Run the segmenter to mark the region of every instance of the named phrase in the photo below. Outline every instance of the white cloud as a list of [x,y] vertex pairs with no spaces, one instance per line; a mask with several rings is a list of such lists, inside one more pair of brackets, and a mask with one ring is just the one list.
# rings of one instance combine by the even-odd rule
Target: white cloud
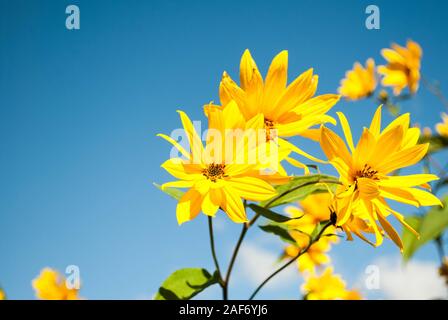
[[438,267],[437,263],[416,260],[412,260],[406,264],[403,264],[400,257],[386,259],[382,258],[375,263],[379,268],[380,274],[380,289],[383,293],[385,299],[406,299],[410,300],[425,299],[434,299],[447,298],[447,289],[442,278],[438,274]]
[[[238,258],[239,260],[237,268],[239,269],[238,278],[242,278],[253,285],[258,285],[280,266],[278,260],[280,252],[273,252],[249,242],[247,242],[242,245],[240,253]],[[281,272],[266,285],[265,290],[274,289],[284,286],[288,284],[295,283],[299,286],[298,272],[295,264],[292,264],[291,266]]]

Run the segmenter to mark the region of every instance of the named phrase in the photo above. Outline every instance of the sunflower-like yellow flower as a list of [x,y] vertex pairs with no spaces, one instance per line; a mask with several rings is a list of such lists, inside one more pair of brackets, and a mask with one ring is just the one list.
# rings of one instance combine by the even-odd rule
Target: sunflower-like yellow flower
[[[301,249],[307,246],[310,240],[309,236],[320,222],[330,220],[330,207],[333,199],[329,193],[317,193],[307,197],[299,203],[299,207],[295,206],[288,206],[285,210],[291,217],[296,218],[287,222],[290,235],[297,243],[293,245],[288,245],[285,249],[285,256],[291,257],[295,257]],[[316,266],[320,266],[330,262],[330,257],[326,254],[331,248],[331,243],[337,243],[339,239],[335,236],[323,237],[315,243],[303,254],[297,259],[298,267],[301,272],[308,271],[313,272]],[[331,225],[327,230],[326,234],[335,234],[337,230]]]
[[439,179],[434,174],[418,174],[401,176],[391,174],[399,169],[414,165],[424,157],[428,149],[428,144],[417,144],[420,134],[420,128],[409,128],[410,118],[409,114],[405,114],[397,118],[381,132],[381,105],[374,116],[369,128],[365,128],[356,147],[353,142],[351,130],[348,121],[342,113],[338,113],[347,144],[335,133],[327,128],[323,127],[321,132],[321,146],[329,160],[339,173],[342,186],[338,187],[336,196],[337,200],[337,226],[341,226],[347,233],[351,232],[346,226],[353,216],[357,217],[368,222],[368,226],[373,228],[376,238],[376,247],[382,243],[383,238],[380,226],[402,251],[403,246],[399,235],[385,217],[391,214],[410,230],[418,235],[404,220],[404,216],[393,210],[386,201],[386,199],[393,200],[418,207],[423,206],[441,205],[440,200],[430,193],[417,187],[429,188],[428,182]]
[[36,297],[43,300],[78,300],[79,298],[77,289],[67,289],[65,278],[56,271],[50,268],[46,268],[41,271],[39,276],[32,281],[32,285],[35,291]]
[[440,136],[448,137],[448,114],[444,113],[442,113],[442,122],[437,124],[436,126],[436,130]]
[[358,100],[370,96],[375,91],[377,84],[375,70],[375,63],[373,59],[367,59],[365,68],[358,62],[355,63],[352,70],[347,71],[345,78],[341,81],[341,85],[338,90],[341,95],[346,98],[350,100]]
[[[313,74],[313,69],[304,72],[287,86],[288,51],[281,51],[273,60],[264,81],[249,51],[245,50],[240,62],[240,87],[235,83],[225,71],[224,71],[219,90],[221,104],[226,105],[232,100],[236,101],[244,117],[248,120],[260,114],[263,116],[264,124],[267,133],[266,138],[270,140],[270,132],[275,130],[278,140],[278,144],[282,147],[288,148],[292,151],[311,160],[319,162],[319,160],[282,138],[298,135],[319,141],[319,130],[311,127],[328,122],[335,123],[334,119],[326,114],[339,100],[339,95],[333,94],[315,95],[318,83],[318,76]],[[308,171],[304,164],[288,156],[286,160],[296,166],[301,167]]]
[[311,274],[306,278],[306,282],[302,286],[302,290],[307,300],[361,300],[362,298],[361,294],[357,291],[353,290],[347,290],[346,284],[339,274],[333,274],[333,268],[327,267],[321,275]]
[[[162,189],[170,187],[189,188],[179,201],[176,210],[177,219],[179,224],[194,219],[201,211],[208,216],[214,216],[219,208],[223,209],[233,221],[239,223],[246,222],[247,218],[242,199],[257,201],[267,200],[277,193],[268,181],[275,183],[287,181],[289,177],[280,177],[277,173],[265,174],[261,169],[262,165],[258,161],[263,162],[266,143],[263,135],[263,141],[254,145],[248,143],[247,135],[234,137],[235,131],[244,128],[243,133],[253,133],[263,129],[263,118],[258,116],[246,122],[235,102],[231,101],[224,109],[215,107],[206,109],[209,119],[209,131],[205,148],[191,121],[184,112],[179,111],[180,117],[190,145],[190,152],[170,137],[162,134],[159,135],[174,145],[185,158],[172,158],[163,163],[161,167],[180,180],[163,184]],[[256,154],[258,156],[250,161],[245,158]]]
[[410,92],[413,94],[418,90],[420,78],[420,68],[421,64],[422,50],[418,43],[409,40],[405,48],[394,43],[390,48],[383,49],[381,53],[388,63],[387,65],[378,67],[378,72],[384,76],[382,80],[382,85],[392,87],[395,95],[399,95],[405,87],[409,87]]
[[0,288],[0,300],[6,300],[6,295],[4,291],[2,291],[4,290]]

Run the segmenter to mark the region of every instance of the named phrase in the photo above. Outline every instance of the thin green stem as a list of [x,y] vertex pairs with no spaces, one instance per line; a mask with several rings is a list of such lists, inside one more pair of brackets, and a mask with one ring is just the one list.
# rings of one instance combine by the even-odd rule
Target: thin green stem
[[222,287],[223,291],[223,297],[224,299],[226,295],[224,282],[223,282],[220,269],[216,253],[215,246],[214,238],[213,225],[212,217],[208,216],[208,225],[209,229],[210,243],[212,255],[216,270],[218,277],[218,282],[221,287]]
[[332,225],[332,221],[329,221],[320,231],[316,237],[310,240],[308,244],[304,249],[300,250],[298,254],[294,257],[288,261],[275,271],[262,282],[256,289],[252,294],[249,299],[249,300],[253,300],[254,298],[257,294],[269,281],[299,258],[302,254],[306,253],[311,246],[321,238],[324,232],[328,227]]
[[228,300],[228,287],[231,274],[232,271],[234,266],[235,261],[244,238],[247,232],[249,227],[248,223],[244,223],[239,238],[235,247],[231,258],[226,276],[224,281],[225,291],[226,292],[224,300]]
[[445,257],[445,253],[443,245],[442,236],[438,236],[435,240],[436,245],[439,257],[442,265],[444,264]]
[[[224,300],[228,300],[228,287],[232,271],[238,254],[242,243],[244,239],[249,228],[257,221],[261,214],[256,213],[252,219],[248,222],[243,224],[242,230],[233,252],[231,258],[227,272],[225,278],[223,282]],[[312,184],[323,183],[341,183],[333,180],[323,180],[319,181],[308,182],[303,184],[295,187],[284,192],[271,199],[268,203],[264,205],[264,208],[268,208],[276,201],[282,197],[296,190],[301,188]],[[246,208],[246,202],[245,205]]]

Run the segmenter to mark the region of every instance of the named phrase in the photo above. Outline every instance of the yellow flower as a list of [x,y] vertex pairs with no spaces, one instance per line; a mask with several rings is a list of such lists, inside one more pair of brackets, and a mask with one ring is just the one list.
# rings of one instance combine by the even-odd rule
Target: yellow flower
[[358,300],[362,299],[362,298],[359,292],[352,290],[347,290],[346,285],[342,278],[338,275],[333,274],[333,270],[331,267],[327,267],[324,272],[320,275],[311,274],[306,278],[306,282],[302,285],[302,290],[308,300]]
[[346,72],[345,78],[341,81],[341,85],[338,90],[340,94],[350,100],[356,100],[364,98],[370,96],[375,90],[377,85],[375,71],[375,63],[373,59],[367,59],[365,68],[358,62],[355,63],[352,70]]
[[46,268],[41,271],[39,276],[32,281],[32,285],[35,291],[37,299],[48,300],[78,300],[78,290],[74,289],[67,289],[65,278],[56,271],[50,268]]
[[[282,138],[299,135],[317,141],[319,137],[319,129],[312,129],[313,126],[329,122],[334,124],[334,119],[326,114],[339,100],[339,96],[334,94],[325,94],[314,97],[318,82],[318,76],[313,74],[312,68],[303,73],[287,86],[288,51],[281,51],[273,60],[264,81],[249,51],[246,49],[241,59],[240,70],[240,87],[235,83],[225,71],[220,84],[219,92],[222,105],[228,104],[231,100],[235,100],[246,120],[251,119],[255,116],[262,114],[267,133],[266,137],[269,142],[272,131],[279,137],[278,144],[298,154],[314,161],[320,161]],[[296,166],[304,168],[307,173],[306,165],[288,156],[286,160]]]
[[378,66],[378,72],[384,76],[382,80],[382,85],[393,87],[393,93],[398,96],[405,87],[409,87],[409,89],[412,94],[416,92],[419,86],[421,58],[422,56],[422,50],[418,43],[408,40],[406,48],[392,43],[391,49],[387,48],[382,50],[381,53],[388,63],[386,66]]
[[[296,241],[296,245],[288,245],[285,249],[285,256],[296,257],[300,250],[308,245],[309,241],[309,236],[317,225],[319,223],[330,219],[330,209],[332,196],[328,193],[317,193],[309,196],[305,199],[298,203],[300,207],[294,206],[288,206],[285,210],[291,217],[300,218],[288,221],[287,223],[291,237]],[[314,244],[303,254],[297,259],[298,267],[301,272],[308,271],[314,272],[316,266],[320,266],[330,262],[330,258],[326,253],[331,249],[331,243],[339,242],[336,236],[331,237],[324,237]],[[336,229],[332,226],[327,229],[326,234],[336,234]]]
[[402,251],[403,246],[399,235],[385,217],[391,214],[410,230],[417,234],[404,220],[403,216],[392,209],[386,201],[388,199],[418,207],[423,206],[441,205],[440,200],[432,194],[416,187],[429,188],[428,182],[439,179],[433,174],[418,174],[401,176],[391,174],[399,169],[414,165],[424,157],[428,149],[428,144],[417,144],[420,134],[420,128],[409,128],[410,118],[409,114],[404,114],[396,119],[381,132],[381,105],[377,110],[369,128],[365,128],[355,149],[352,137],[351,130],[347,120],[342,113],[338,114],[348,146],[344,142],[340,137],[328,128],[322,127],[321,146],[329,160],[339,173],[342,185],[338,188],[336,196],[337,225],[343,227],[353,216],[368,221],[368,227],[372,227],[376,237],[376,246],[381,245],[383,238],[377,222]]
[[[163,163],[161,167],[180,180],[163,184],[162,189],[170,187],[189,188],[179,201],[176,210],[177,219],[179,224],[194,219],[201,211],[208,216],[214,216],[219,208],[223,209],[232,220],[239,223],[246,222],[247,218],[242,199],[257,201],[267,200],[276,194],[275,189],[266,181],[287,181],[287,177],[281,177],[277,174],[263,174],[260,169],[260,164],[255,161],[246,161],[245,156],[256,155],[263,157],[263,147],[267,145],[263,138],[262,144],[256,144],[255,149],[251,148],[244,137],[234,141],[233,130],[240,129],[243,125],[247,132],[254,132],[263,127],[263,119],[259,116],[246,122],[242,116],[236,103],[232,101],[224,108],[213,108],[205,111],[209,113],[209,133],[205,148],[191,121],[184,112],[179,111],[180,117],[189,142],[190,148],[189,152],[177,142],[164,134],[159,135],[174,145],[182,154],[185,158],[172,158]],[[219,133],[220,138],[215,137],[212,133]],[[231,146],[230,151],[227,146]]]
[[436,126],[436,130],[440,136],[448,137],[448,114],[444,113],[442,113],[442,122],[437,124]]
[[0,288],[0,300],[6,300],[6,295],[4,291]]
[[[327,264],[331,261],[329,256],[327,254],[331,248],[331,238],[327,237],[323,237],[317,242],[310,246],[310,248],[297,259],[298,268],[300,272],[306,272],[304,271],[314,272],[316,266]],[[296,245],[290,245],[285,248],[285,256],[293,258],[297,256],[300,250],[308,245],[309,241],[309,237],[307,235],[303,234],[298,231],[290,231],[291,235],[297,243]]]

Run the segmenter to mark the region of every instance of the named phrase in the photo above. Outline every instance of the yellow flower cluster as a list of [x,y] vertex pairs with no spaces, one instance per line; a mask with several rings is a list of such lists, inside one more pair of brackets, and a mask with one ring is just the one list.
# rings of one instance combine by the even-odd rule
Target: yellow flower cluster
[[[273,60],[264,81],[249,51],[247,49],[241,58],[240,71],[240,85],[237,85],[225,71],[219,86],[221,105],[208,105],[204,107],[208,122],[208,132],[204,146],[191,121],[185,113],[178,111],[190,146],[183,146],[168,135],[159,134],[178,150],[182,157],[171,158],[161,166],[178,180],[163,184],[162,189],[173,187],[188,189],[179,201],[176,212],[178,224],[194,219],[201,211],[208,216],[214,216],[220,207],[234,222],[241,223],[248,221],[242,200],[262,201],[273,197],[277,193],[271,185],[286,182],[289,178],[280,161],[284,160],[308,172],[308,167],[290,156],[294,153],[315,161],[321,161],[284,139],[293,136],[301,136],[319,141],[319,130],[317,126],[328,122],[335,123],[335,119],[326,114],[339,99],[339,95],[329,94],[315,96],[318,80],[312,69],[305,72],[287,86],[288,52],[283,50]],[[247,143],[252,137],[255,143]],[[256,159],[249,159],[251,155],[256,155]],[[236,135],[239,130],[242,134]]]
[[56,271],[52,269],[48,268],[44,268],[41,272],[39,276],[32,281],[32,285],[34,289],[37,298],[43,300],[76,300],[80,299],[78,295],[78,290],[72,289],[67,288],[65,278]]
[[[178,188],[188,189],[179,198],[176,213],[179,224],[192,220],[201,212],[212,218],[221,208],[233,222],[246,223],[240,241],[259,213],[249,222],[246,212],[246,201],[270,203],[278,198],[277,190],[285,191],[291,178],[283,167],[284,161],[304,170],[305,175],[309,174],[308,166],[292,157],[299,155],[315,162],[332,165],[338,174],[337,187],[333,189],[327,186],[326,192],[309,194],[296,205],[289,205],[285,210],[289,216],[279,228],[287,232],[280,235],[290,243],[284,249],[283,258],[290,258],[285,267],[297,260],[298,269],[307,277],[302,289],[308,299],[361,299],[359,292],[348,290],[343,280],[333,272],[328,254],[332,245],[338,242],[337,230],[344,231],[348,240],[353,240],[353,234],[374,246],[380,246],[387,236],[403,251],[403,243],[398,233],[389,221],[392,216],[418,237],[417,233],[405,220],[403,215],[392,208],[389,202],[394,201],[418,207],[441,205],[441,201],[431,193],[429,183],[439,178],[434,174],[418,174],[400,175],[399,170],[415,165],[427,154],[429,144],[419,143],[421,132],[419,128],[410,126],[410,117],[408,113],[398,116],[386,126],[382,128],[382,106],[378,107],[368,127],[364,128],[358,142],[354,143],[350,123],[342,112],[336,112],[345,140],[325,125],[338,122],[326,113],[339,101],[339,95],[332,94],[316,95],[318,79],[311,68],[287,85],[288,53],[284,50],[274,58],[264,79],[250,53],[247,49],[241,59],[239,85],[224,71],[219,87],[220,105],[208,104],[203,108],[209,124],[203,142],[193,123],[184,112],[179,111],[187,146],[165,134],[158,135],[173,145],[178,155],[163,163],[162,167],[178,180],[163,184],[161,189]],[[420,62],[422,51],[416,42],[409,41],[406,48],[394,44],[391,49],[385,49],[381,52],[389,64],[376,68],[373,59],[368,59],[365,66],[355,62],[353,70],[347,72],[338,91],[341,95],[353,101],[373,95],[377,87],[378,73],[383,75],[382,86],[391,86],[395,95],[399,95],[406,86],[412,95],[417,90],[420,77]],[[297,135],[318,142],[328,161],[320,160],[287,140]],[[448,134],[448,116],[443,115],[444,122],[436,127],[441,136]],[[387,92],[382,89],[379,99],[385,102],[389,100]],[[262,209],[269,211],[269,204]],[[263,286],[264,281],[254,294]]]
[[376,247],[382,243],[384,231],[402,251],[403,246],[399,235],[386,218],[391,215],[411,231],[417,234],[405,221],[403,215],[392,209],[386,200],[392,200],[418,207],[423,206],[442,205],[439,199],[430,193],[424,190],[429,188],[428,182],[439,179],[434,174],[417,174],[401,176],[392,174],[400,169],[416,164],[424,157],[428,149],[428,144],[418,144],[421,129],[415,128],[409,128],[410,120],[410,114],[405,114],[397,118],[381,131],[381,106],[376,112],[369,128],[365,128],[355,148],[349,123],[342,113],[338,113],[347,144],[335,133],[330,129],[323,127],[321,134],[321,146],[329,161],[339,173],[341,184],[336,193],[333,209],[337,214],[337,220],[336,225],[342,227],[351,240],[351,232],[366,240],[360,230],[368,231],[372,229],[376,237]]
[[377,86],[377,79],[378,75],[382,75],[381,83],[384,87],[392,87],[394,95],[400,95],[403,90],[408,86],[410,94],[414,94],[418,89],[420,78],[420,68],[421,64],[422,50],[418,43],[409,40],[405,48],[394,43],[390,48],[383,49],[381,53],[388,64],[382,65],[375,70],[375,63],[372,58],[368,59],[364,68],[359,62],[355,63],[353,69],[346,72],[346,76],[341,82],[339,89],[339,93],[348,100],[359,100],[371,96],[374,92]]
[[333,273],[333,269],[329,267],[320,275],[311,274],[307,277],[305,282],[302,287],[302,291],[305,295],[305,299],[310,300],[361,300],[362,298],[361,294],[355,290],[349,290],[346,288],[346,284],[343,280],[339,275]]

